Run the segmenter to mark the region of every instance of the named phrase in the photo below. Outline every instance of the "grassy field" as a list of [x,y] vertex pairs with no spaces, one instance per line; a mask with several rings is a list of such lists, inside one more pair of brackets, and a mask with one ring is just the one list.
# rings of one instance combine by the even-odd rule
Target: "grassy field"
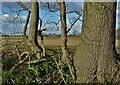
[[[0,62],[0,68],[2,65],[3,69],[1,74],[1,68],[0,70],[0,74],[2,77],[0,76],[0,84],[2,79],[3,85],[39,85],[40,83],[51,82],[53,82],[52,83],[57,81],[58,83],[59,84],[60,84],[59,82],[64,83],[64,81],[61,82],[62,78],[60,75],[56,62],[57,61],[59,64],[59,57],[62,56],[61,51],[61,46],[60,48],[61,42],[61,41],[60,37],[44,37],[44,44],[46,49],[46,53],[49,55],[47,59],[45,61],[34,64],[31,65],[32,69],[29,69],[28,65],[25,63],[29,61],[27,60],[20,65],[19,65],[12,71],[10,71],[12,67],[16,65],[19,61],[18,56],[16,53],[15,43],[18,42],[18,44],[17,44],[21,53],[27,51],[26,44],[23,40],[23,37],[0,37],[0,55],[2,56],[2,60]],[[68,48],[68,55],[70,59],[71,60],[72,60],[75,53],[77,47],[80,43],[79,41],[79,37],[68,37],[68,44],[67,42]],[[66,82],[74,82],[74,80],[71,76],[69,69],[67,65],[66,65],[61,69],[62,71],[64,79],[65,77]],[[73,65],[73,61],[70,62],[72,69],[73,70],[74,70],[72,66]],[[120,52],[120,48],[117,48],[117,51]],[[56,60],[56,61],[51,57],[52,56],[54,56]],[[38,38],[38,39],[40,43],[40,38]],[[34,57],[35,57],[35,55],[31,56]]]
[[[15,48],[15,43],[19,42],[17,43],[21,44],[20,43],[23,45],[19,46],[23,48],[21,49],[25,49],[25,45],[26,45],[24,42],[24,41],[23,37],[0,37],[0,51],[4,50],[7,51],[13,50],[14,52]],[[60,37],[44,37],[44,42],[42,43],[46,46],[44,47],[51,48],[52,46],[52,49],[58,47],[56,46],[60,46],[61,45],[61,41]],[[76,46],[74,47],[78,46],[79,42],[78,38],[79,39],[78,37],[68,37],[68,42],[67,43],[68,47],[73,47]],[[38,41],[40,44],[40,39],[38,36]]]
[[[15,47],[12,47],[16,42],[22,42],[23,41],[23,37],[0,37],[0,46],[3,46],[4,48],[1,47],[0,50],[4,49],[5,48],[4,45],[8,45],[10,49],[11,48],[11,49]],[[55,37],[44,37],[44,42],[43,42],[45,46],[50,47],[48,46],[52,46],[52,47],[61,45],[61,41],[60,37],[53,36]],[[77,46],[81,43],[79,41],[79,37],[68,37],[67,45],[70,46]],[[119,54],[120,54],[120,47],[118,47],[119,45],[116,47],[116,48]],[[38,41],[40,44],[40,37],[38,37]],[[120,40],[115,41],[119,44],[120,41]]]
[[[44,45],[60,45],[61,44],[61,40],[60,37],[44,37]],[[1,44],[6,43],[11,43],[9,42],[14,43],[20,41],[24,40],[23,39],[23,37],[0,37],[1,41],[0,39],[0,43],[3,43]],[[77,46],[79,44],[79,40],[78,39],[80,38],[76,37],[68,37],[68,43],[66,44],[73,46]],[[38,37],[38,42],[40,42],[40,37]]]

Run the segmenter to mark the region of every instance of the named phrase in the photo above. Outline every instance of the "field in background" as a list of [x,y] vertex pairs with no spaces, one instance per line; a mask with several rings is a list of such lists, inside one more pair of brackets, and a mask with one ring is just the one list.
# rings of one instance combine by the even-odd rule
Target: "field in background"
[[[7,52],[12,51],[13,54],[17,53],[16,52],[15,43],[18,43],[19,45],[20,50],[22,51],[26,51],[27,48],[25,48],[29,46],[26,46],[25,42],[24,41],[23,37],[17,37],[19,36],[15,37],[0,37],[0,52],[2,56],[3,52]],[[60,48],[61,42],[61,41],[60,37],[59,37],[53,36],[55,37],[44,37],[44,42],[43,42],[46,49],[57,50],[57,48]],[[79,39],[78,41],[79,37],[68,37],[68,43],[67,41],[68,48],[72,49],[72,51],[75,51],[76,47],[79,45]],[[38,41],[40,44],[40,37],[38,37]]]
[[[61,43],[61,41],[60,37],[44,37],[44,45],[60,45]],[[14,43],[20,41],[24,40],[23,39],[23,37],[0,37],[0,44],[10,43]],[[68,43],[67,44],[71,46],[78,46],[79,42],[78,38],[79,39],[78,37],[68,37]],[[40,37],[38,37],[38,42],[40,42]]]
[[[19,36],[15,37],[0,37],[0,51],[3,49],[8,48],[12,50],[14,47],[13,47],[16,42],[20,42],[20,44],[23,40],[23,37],[17,37]],[[60,37],[55,36],[51,37],[52,36],[48,37],[44,37],[44,42],[43,42],[45,46],[50,47],[50,46],[55,47],[61,45],[61,41]],[[70,48],[70,46],[75,47],[73,46],[77,47],[80,43],[79,41],[79,37],[74,36],[72,37],[68,37],[68,41],[67,44]],[[120,47],[116,47],[119,54],[120,54]],[[40,44],[40,37],[38,37],[38,41]],[[117,44],[118,42],[119,44],[120,40],[117,40]],[[7,45],[7,47],[3,47],[6,45]]]

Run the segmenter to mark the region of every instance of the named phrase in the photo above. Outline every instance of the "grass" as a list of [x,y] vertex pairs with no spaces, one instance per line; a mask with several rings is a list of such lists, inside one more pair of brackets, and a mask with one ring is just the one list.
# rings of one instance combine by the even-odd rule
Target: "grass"
[[[51,56],[50,56],[47,56],[46,60],[42,62],[34,63],[36,64],[31,64],[30,67],[33,69],[29,69],[29,66],[29,65],[25,63],[29,60],[28,59],[23,63],[22,64],[17,66],[13,71],[10,71],[13,66],[19,62],[18,57],[16,54],[14,43],[18,41],[21,41],[22,38],[16,37],[17,38],[11,37],[7,38],[2,38],[3,42],[9,44],[4,46],[0,50],[3,50],[2,59],[3,66],[2,79],[2,85],[34,85],[38,85],[42,83],[53,83],[62,84],[65,82],[62,79],[60,72],[59,74],[59,69],[58,69],[54,59],[51,57],[52,56],[54,56],[58,64],[59,64],[59,56],[61,56],[61,50],[60,43],[61,45],[60,38],[56,37],[45,37],[45,42],[44,42],[47,54]],[[78,37],[68,37],[68,53],[70,58],[72,59],[71,55],[72,56],[73,56],[79,43],[78,41]],[[69,83],[74,83],[74,79],[72,78],[69,70],[68,65],[64,65],[62,69],[62,74],[65,79],[66,82]],[[23,41],[22,43],[19,43],[18,46],[19,47],[21,52],[23,52],[27,50],[26,45]],[[35,55],[32,55],[33,59],[35,59]],[[117,49],[120,53],[120,48],[118,48]],[[1,81],[1,76],[0,79]],[[72,64],[71,62],[70,64]],[[106,85],[106,81],[105,84]],[[73,71],[73,68],[72,69]]]
[[[44,45],[60,45],[61,44],[61,40],[60,37],[44,37]],[[0,37],[1,40],[3,44],[8,43],[14,43],[20,41],[24,40],[23,39],[22,37]],[[68,37],[68,45],[75,46],[77,46],[79,43],[79,38],[77,37]],[[38,42],[40,42],[40,37],[38,37]]]
[[[45,61],[36,63],[35,64],[31,64],[29,68],[29,66],[29,65],[25,63],[28,62],[28,59],[23,63],[22,64],[17,66],[13,71],[10,71],[13,66],[19,62],[18,57],[16,54],[15,47],[13,41],[12,44],[9,40],[9,42],[6,42],[10,45],[3,46],[2,50],[4,49],[2,57],[3,68],[2,77],[2,85],[10,85],[8,84],[13,85],[38,85],[42,83],[44,84],[45,83],[61,83],[61,84],[65,82],[62,79],[61,74],[60,74],[56,64],[54,60],[51,56],[48,56]],[[59,56],[61,56],[61,52],[60,45],[45,45],[46,51],[48,55],[50,55],[54,56],[57,62],[58,64],[59,62]],[[66,82],[70,82],[73,83],[74,81],[71,76],[69,70],[68,66],[66,65],[65,65],[62,70],[62,74],[65,79]],[[23,52],[28,49],[23,47],[27,46],[24,44],[26,43],[21,42],[23,43],[19,43],[18,46],[19,47],[21,52]],[[67,47],[69,48],[69,55],[73,55],[72,52],[75,51],[76,47],[72,46]],[[32,54],[33,60],[36,59],[34,54],[33,56]],[[31,66],[32,69],[30,69]],[[50,40],[52,41],[51,38]]]

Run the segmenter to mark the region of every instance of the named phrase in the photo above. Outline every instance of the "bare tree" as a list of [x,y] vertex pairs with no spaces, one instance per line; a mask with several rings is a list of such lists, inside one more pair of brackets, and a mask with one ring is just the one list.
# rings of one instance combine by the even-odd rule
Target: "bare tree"
[[[35,49],[37,53],[38,51],[37,56],[39,59],[41,55],[40,52],[43,51],[44,51],[42,55],[43,56],[45,56],[45,49],[43,45],[43,43],[41,43],[39,44],[37,39],[39,39],[37,37],[38,33],[40,37],[42,37],[41,32],[41,30],[38,30],[39,18],[39,2],[38,4],[37,0],[35,1],[37,2],[32,2],[30,3],[31,7],[32,10],[30,11],[28,7],[26,7],[22,2],[18,2],[16,3],[22,7],[22,8],[28,12],[28,14],[25,25],[24,26],[24,32],[23,30],[25,37],[26,35],[26,32],[30,17],[30,15],[32,12],[30,24],[30,29],[28,38],[26,37],[25,38],[25,42],[27,39],[27,42],[32,51],[35,51]],[[42,23],[41,18],[40,20],[40,27],[41,29]]]
[[[63,63],[66,63],[67,53],[67,35],[73,27],[77,21],[79,21],[81,16],[81,12],[75,10],[73,11],[69,11],[69,12],[66,10],[67,6],[65,2],[63,1],[56,3],[44,3],[44,5],[48,7],[49,11],[54,13],[58,11],[60,11],[60,15],[57,16],[60,16],[60,20],[57,21],[59,22],[48,22],[48,24],[55,24],[56,27],[59,28],[59,26],[57,26],[60,22],[61,28],[60,26],[61,32],[61,44],[62,54],[62,58],[61,59]],[[67,17],[66,18],[67,14],[69,15],[70,14],[74,13],[78,15],[78,16],[75,20],[71,20],[73,21],[68,23],[70,23],[70,27],[67,27],[67,25],[66,21]]]
[[[38,44],[38,40],[37,40],[38,23],[39,23],[39,6],[37,1],[36,2],[31,2],[31,6],[32,6],[32,17],[31,17],[31,22],[30,22],[30,32],[29,32],[29,37],[28,37],[31,43],[34,45],[30,46],[31,47],[31,49],[33,51],[37,50],[39,52],[37,54],[38,59],[40,59],[41,53],[40,53],[42,51],[42,48],[39,46],[39,44]],[[45,53],[42,55],[45,56]],[[31,44],[30,44],[31,45]],[[39,50],[39,51],[38,50]]]
[[60,5],[60,9],[59,7],[60,11],[61,27],[61,42],[62,54],[62,58],[61,58],[63,63],[66,63],[67,59],[66,61],[67,57],[67,30],[66,17],[66,9],[65,2],[61,2],[59,3]]

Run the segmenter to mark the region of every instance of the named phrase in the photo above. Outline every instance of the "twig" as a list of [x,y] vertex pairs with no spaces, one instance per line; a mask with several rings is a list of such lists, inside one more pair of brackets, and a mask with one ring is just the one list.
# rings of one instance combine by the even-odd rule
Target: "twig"
[[[17,53],[19,57],[20,61],[12,67],[11,71],[13,71],[17,66],[21,64],[29,57],[34,53],[24,52],[20,55],[18,54],[20,53]],[[27,56],[22,60],[21,61],[21,57],[25,54],[27,54]],[[17,49],[18,51],[18,48]]]
[[49,81],[50,81],[52,77],[48,78],[44,83],[45,84],[49,83]]
[[12,72],[18,65],[20,63],[16,64],[15,64],[10,71]]
[[72,23],[71,24],[70,28],[68,29],[67,33],[69,33],[69,32],[77,21],[78,21],[81,16],[80,14],[77,19]]
[[53,57],[55,56],[52,56],[57,66],[58,71],[59,69],[59,73],[60,73],[63,80],[65,84],[67,84],[64,77],[63,76],[61,69],[60,69],[58,64],[55,58]]
[[70,73],[73,79],[75,80],[74,73],[73,75],[72,69],[68,61],[68,60],[67,58],[67,62],[70,72]]
[[16,85],[17,85],[13,79],[9,79]]
[[[67,62],[70,72],[71,75],[74,80],[75,80],[74,73],[73,75],[72,69],[68,60],[68,59],[67,57]],[[59,53],[60,53],[59,48],[57,48],[58,52]]]
[[31,12],[29,11],[28,10],[28,14],[24,27],[24,36],[26,36],[26,32],[29,21],[30,16]]
[[27,62],[27,64],[31,64],[40,62],[45,61],[47,60],[45,59],[39,59],[41,60],[36,60]]
[[23,3],[19,1],[20,2],[15,2],[25,10],[29,12],[30,12],[29,8],[26,7]]
[[20,52],[17,45],[15,43],[15,49],[16,47],[17,54],[19,58],[20,61]]

